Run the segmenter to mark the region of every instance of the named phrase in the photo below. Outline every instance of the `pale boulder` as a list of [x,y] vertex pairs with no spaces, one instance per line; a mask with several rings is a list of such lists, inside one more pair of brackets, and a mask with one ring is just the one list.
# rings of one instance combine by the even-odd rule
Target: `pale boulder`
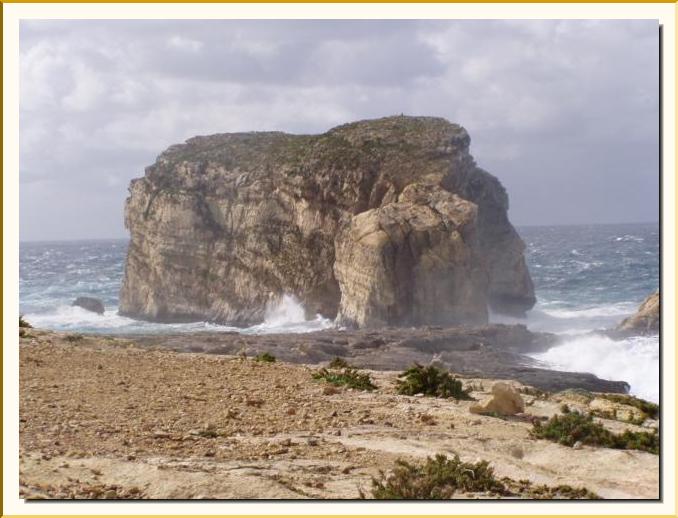
[[508,383],[498,382],[493,385],[490,397],[483,401],[470,407],[470,412],[477,414],[496,414],[506,416],[514,415],[525,411],[525,404],[521,396],[517,390]]

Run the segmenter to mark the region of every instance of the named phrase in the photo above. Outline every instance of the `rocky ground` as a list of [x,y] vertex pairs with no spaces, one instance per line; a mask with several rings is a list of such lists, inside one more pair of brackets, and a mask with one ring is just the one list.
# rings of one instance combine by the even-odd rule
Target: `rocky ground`
[[[62,334],[27,328],[20,340],[20,489],[22,498],[269,499],[321,498],[326,499],[355,499],[363,492],[369,499],[372,478],[393,468],[397,459],[420,461],[435,454],[458,455],[465,461],[489,460],[497,476],[552,486],[565,484],[588,489],[603,498],[659,498],[659,456],[644,452],[584,446],[573,448],[530,437],[531,420],[560,412],[563,404],[582,409],[615,407],[619,416],[634,409],[572,392],[544,394],[515,381],[509,382],[521,391],[526,413],[506,419],[469,413],[473,401],[454,401],[395,393],[396,371],[368,371],[378,387],[373,393],[335,387],[312,377],[318,365],[256,362],[250,357],[174,351],[135,344],[133,340]],[[473,398],[483,399],[496,380],[462,377]],[[597,419],[612,431],[644,430],[659,424],[650,418],[641,426],[610,419]],[[488,498],[485,493],[458,493],[459,498]]]

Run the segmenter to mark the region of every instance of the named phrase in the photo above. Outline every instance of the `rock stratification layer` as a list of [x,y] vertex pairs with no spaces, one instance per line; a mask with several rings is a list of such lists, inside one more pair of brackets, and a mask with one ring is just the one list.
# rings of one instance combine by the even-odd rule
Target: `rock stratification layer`
[[366,327],[487,322],[487,305],[499,312],[522,313],[535,303],[532,283],[523,256],[524,245],[507,219],[508,197],[498,180],[478,167],[469,153],[470,137],[462,127],[438,118],[401,116],[346,124],[321,135],[292,135],[276,132],[224,134],[194,138],[165,150],[142,178],[132,181],[125,209],[125,221],[131,237],[120,301],[121,314],[158,321],[204,320],[243,325],[262,322],[267,306],[286,294],[293,294],[302,302],[308,313],[339,318],[343,323]]

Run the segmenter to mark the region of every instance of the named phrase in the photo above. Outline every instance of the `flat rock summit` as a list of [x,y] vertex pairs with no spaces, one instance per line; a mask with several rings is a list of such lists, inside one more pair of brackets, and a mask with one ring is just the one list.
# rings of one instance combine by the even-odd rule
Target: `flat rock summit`
[[521,314],[535,304],[533,285],[524,258],[524,245],[507,218],[508,194],[497,179],[477,166],[469,151],[470,137],[464,128],[440,118],[398,116],[345,124],[320,135],[292,135],[279,132],[237,133],[195,137],[162,153],[142,178],[132,180],[124,217],[131,236],[120,300],[120,314],[163,322],[203,320],[242,326],[263,322],[267,309],[284,295],[295,295],[310,316],[318,314],[352,327],[482,324],[488,321],[488,308],[500,313]]

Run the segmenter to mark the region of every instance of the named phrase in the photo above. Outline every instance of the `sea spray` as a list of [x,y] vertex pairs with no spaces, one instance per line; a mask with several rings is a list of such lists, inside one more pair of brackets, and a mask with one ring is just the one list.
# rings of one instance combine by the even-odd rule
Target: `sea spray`
[[91,312],[79,307],[62,304],[54,308],[26,313],[25,318],[36,327],[58,331],[112,334],[158,334],[187,333],[204,331],[215,332],[239,332],[245,334],[299,333],[316,331],[334,326],[333,322],[318,315],[308,321],[305,317],[305,310],[296,298],[286,294],[278,302],[271,304],[267,310],[263,323],[245,328],[241,328],[201,321],[184,323],[160,323],[137,320],[119,315],[116,306],[107,306],[103,315]]
[[315,318],[309,319],[306,318],[306,312],[303,306],[295,296],[289,294],[285,294],[279,299],[269,304],[266,309],[264,323],[242,330],[243,333],[259,334],[282,333],[302,333],[316,331],[332,327],[334,322],[319,315],[315,315]]
[[638,336],[620,340],[614,340],[604,335],[590,334],[590,335],[575,337],[567,341],[562,345],[552,348],[545,352],[531,355],[534,358],[544,363],[547,367],[559,370],[578,372],[590,372],[603,379],[622,380],[630,384],[630,394],[654,402],[659,402],[659,357],[658,336]]
[[595,305],[581,305],[577,306],[561,301],[554,301],[540,300],[532,310],[527,312],[525,318],[520,318],[490,313],[490,321],[494,323],[515,324],[523,324],[533,331],[541,331],[568,334],[577,334],[590,331],[613,328],[617,326],[621,320],[633,313],[637,308],[637,303],[626,301],[622,302],[602,303]]

